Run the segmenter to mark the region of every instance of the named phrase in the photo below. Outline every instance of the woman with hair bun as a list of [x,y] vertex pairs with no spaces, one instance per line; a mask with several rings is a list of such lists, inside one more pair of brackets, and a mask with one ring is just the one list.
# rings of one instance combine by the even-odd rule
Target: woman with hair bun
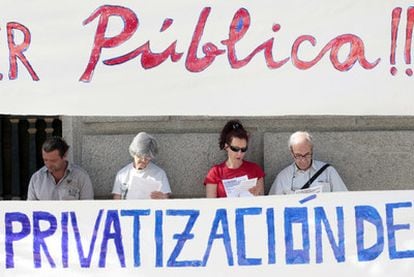
[[204,181],[204,184],[206,188],[206,198],[217,198],[228,197],[225,187],[225,184],[236,183],[242,180],[257,178],[256,185],[250,188],[249,191],[253,196],[262,195],[264,194],[264,173],[260,166],[254,163],[243,159],[248,148],[248,143],[249,137],[247,132],[244,128],[239,120],[231,120],[226,123],[221,132],[219,140],[219,148],[227,152],[227,159],[223,162],[212,167],[209,171]]

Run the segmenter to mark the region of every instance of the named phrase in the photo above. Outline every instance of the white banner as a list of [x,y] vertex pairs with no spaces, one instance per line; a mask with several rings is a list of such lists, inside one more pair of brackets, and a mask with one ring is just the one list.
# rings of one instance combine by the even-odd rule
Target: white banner
[[120,115],[247,115],[255,116],[304,114],[369,115],[413,115],[412,34],[414,19],[413,1],[383,0],[324,0],[306,1],[302,0],[214,1],[205,0],[99,1],[3,0],[0,12],[0,114]]
[[389,276],[404,277],[411,276],[414,269],[414,214],[413,207],[414,191],[384,191],[380,192],[357,192],[278,196],[268,196],[253,198],[223,199],[148,200],[134,201],[52,201],[36,202],[8,201],[0,202],[0,276],[111,276],[116,273],[125,276],[223,276],[235,275],[240,276],[327,276],[382,277]]

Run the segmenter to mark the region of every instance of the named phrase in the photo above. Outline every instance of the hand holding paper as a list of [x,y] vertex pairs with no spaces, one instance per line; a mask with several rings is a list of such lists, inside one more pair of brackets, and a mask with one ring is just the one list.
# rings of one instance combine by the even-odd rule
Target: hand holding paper
[[235,188],[235,191],[238,195],[238,197],[249,197],[254,196],[250,191],[257,183],[257,178],[253,178],[255,179],[250,179],[243,181],[241,181],[239,185]]
[[225,188],[227,196],[228,197],[249,197],[254,196],[249,190],[255,186],[256,186],[257,182],[257,178],[251,179],[247,179],[247,175],[242,177],[234,178],[233,179],[223,180],[223,184]]
[[132,181],[128,191],[128,195],[127,198],[130,199],[150,199],[151,197],[151,193],[155,191],[159,192],[161,188],[162,184],[158,181],[150,179],[143,178],[135,176]]

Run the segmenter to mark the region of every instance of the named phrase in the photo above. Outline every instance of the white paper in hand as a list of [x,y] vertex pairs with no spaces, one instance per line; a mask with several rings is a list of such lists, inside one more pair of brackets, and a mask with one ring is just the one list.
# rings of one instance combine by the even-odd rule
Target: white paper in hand
[[249,189],[255,186],[257,182],[257,178],[249,179],[248,179],[247,175],[244,176],[231,179],[226,179],[222,181],[226,191],[227,197],[249,197],[253,196],[249,191]]
[[306,194],[321,193],[322,191],[322,186],[320,185],[316,185],[318,186],[313,186],[309,188],[305,189],[300,189],[295,191],[295,194]]
[[254,179],[250,179],[242,181],[240,183],[235,189],[234,193],[238,194],[238,197],[248,197],[255,196],[249,192],[249,189],[255,186],[257,182],[257,178],[252,178]]
[[155,180],[142,178],[137,176],[134,176],[131,183],[129,188],[128,189],[127,199],[148,199],[152,198],[150,196],[153,191],[160,191],[162,186],[161,182]]
[[247,175],[243,176],[230,179],[223,179],[222,182],[226,192],[227,197],[239,197],[239,194],[236,190],[238,185],[243,181],[249,180],[248,179]]

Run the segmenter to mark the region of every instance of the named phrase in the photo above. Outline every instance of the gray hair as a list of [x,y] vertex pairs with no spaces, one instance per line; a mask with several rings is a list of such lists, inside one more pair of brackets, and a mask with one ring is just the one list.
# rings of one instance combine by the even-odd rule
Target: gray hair
[[289,149],[292,149],[292,146],[301,143],[306,142],[310,144],[313,149],[313,139],[311,135],[308,132],[304,131],[297,131],[291,135],[289,139],[288,144]]
[[132,157],[134,157],[138,155],[146,155],[152,158],[154,158],[158,152],[157,142],[156,142],[155,138],[151,136],[145,132],[139,132],[134,138],[131,143],[129,147],[129,152]]

